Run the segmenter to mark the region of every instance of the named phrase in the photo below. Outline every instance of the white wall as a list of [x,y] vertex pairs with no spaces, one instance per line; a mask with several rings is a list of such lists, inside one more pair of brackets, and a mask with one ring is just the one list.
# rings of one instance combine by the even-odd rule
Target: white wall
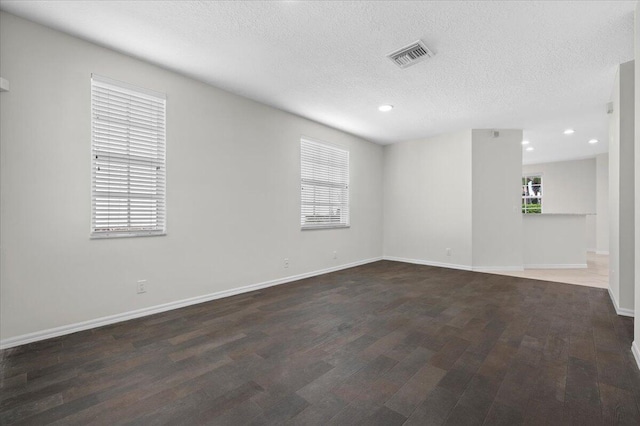
[[609,190],[610,208],[609,212],[610,230],[610,240],[609,285],[611,294],[619,312],[633,312],[634,306],[634,264],[635,260],[634,247],[634,122],[634,63],[631,61],[620,65],[616,77],[612,96],[613,112],[610,116],[609,163]]
[[494,139],[490,130],[473,129],[472,134],[472,227],[473,237],[472,248],[474,269],[485,269],[492,270],[521,268],[523,263],[522,248],[521,178],[522,158],[522,130],[499,130],[500,136]]
[[587,159],[527,165],[523,165],[522,170],[523,175],[532,174],[543,174],[543,213],[570,213],[587,214],[586,221],[586,247],[591,251],[596,251],[597,241],[597,181],[596,158]]
[[609,118],[609,222],[609,233],[610,237],[609,242],[609,291],[617,309],[619,302],[619,279],[618,274],[620,262],[619,255],[619,243],[620,223],[619,219],[620,187],[620,179],[619,172],[620,168],[619,119],[620,115],[619,106],[620,76],[618,71],[615,78],[612,96],[613,110]]
[[[640,149],[636,149],[634,154],[635,156],[635,252],[635,311],[634,334],[634,340],[632,348],[638,366],[640,369]],[[635,98],[634,102],[635,106],[635,147],[640,146],[640,66],[635,68]],[[636,6],[635,15],[635,56],[636,60],[640,60],[640,1],[638,1]]]
[[596,214],[596,158],[589,159],[527,165],[522,166],[522,174],[543,174],[543,213],[559,213]]
[[[468,268],[472,266],[471,173],[471,130],[452,134],[442,135],[428,139],[401,143],[384,146],[384,256],[392,258],[419,261]],[[446,248],[451,248],[451,255],[447,257]]]
[[522,267],[522,220],[520,210],[521,144],[522,130],[500,130],[500,137],[493,139],[489,130],[472,130],[386,146],[384,156],[384,256],[391,259],[466,269],[516,269]]
[[523,254],[524,268],[586,268],[585,234],[584,230],[586,218],[584,215],[558,214],[525,214],[523,218],[523,239],[524,243]]
[[[10,81],[11,91],[0,94],[1,270],[0,337],[4,340],[57,327],[285,277],[379,257],[382,253],[382,147],[296,116],[260,104],[4,13],[0,17],[0,75]],[[90,240],[90,73],[96,73],[167,94],[167,172],[168,236],[160,237]],[[299,141],[301,134],[349,148],[351,165],[351,229],[299,231]],[[136,296],[135,285],[137,279],[148,279],[148,293]],[[468,208],[469,196],[460,196],[460,207]],[[290,268],[283,269],[284,257],[290,258]]]
[[609,254],[609,154],[601,154],[596,157],[596,253],[601,254]]
[[597,215],[587,215],[585,223],[586,225],[585,242],[587,251],[592,252],[598,252],[597,247]]

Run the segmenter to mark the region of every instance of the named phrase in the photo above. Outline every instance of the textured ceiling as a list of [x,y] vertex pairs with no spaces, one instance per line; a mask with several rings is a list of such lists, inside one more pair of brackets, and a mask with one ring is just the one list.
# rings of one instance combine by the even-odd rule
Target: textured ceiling
[[[535,151],[524,153],[525,163],[589,156],[607,150],[607,118],[604,107],[610,97],[617,64],[633,59],[633,1],[476,2],[328,1],[247,2],[161,1],[0,1],[3,10],[140,58],[247,97],[329,125],[382,144],[425,137],[466,128],[523,128]],[[436,56],[404,70],[395,66],[385,54],[421,38]],[[380,104],[393,104],[395,109],[385,114],[376,110]],[[571,139],[561,134],[565,127],[577,128]],[[595,146],[585,144],[592,137],[603,140]]]

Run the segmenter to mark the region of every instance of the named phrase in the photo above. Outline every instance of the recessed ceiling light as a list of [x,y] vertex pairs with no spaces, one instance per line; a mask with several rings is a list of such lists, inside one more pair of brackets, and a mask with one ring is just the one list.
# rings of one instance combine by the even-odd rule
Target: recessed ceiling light
[[393,105],[382,105],[378,107],[379,111],[383,112],[387,112],[393,109],[394,108]]
[[528,145],[530,142],[527,140],[522,140],[522,145]]
[[563,133],[566,135],[570,135],[574,133],[575,132],[574,129],[566,129]]
[[588,143],[593,144],[595,144],[599,142],[599,140],[597,139],[590,139],[588,142]]
[[527,146],[526,151],[532,151],[535,149],[532,147],[528,147]]

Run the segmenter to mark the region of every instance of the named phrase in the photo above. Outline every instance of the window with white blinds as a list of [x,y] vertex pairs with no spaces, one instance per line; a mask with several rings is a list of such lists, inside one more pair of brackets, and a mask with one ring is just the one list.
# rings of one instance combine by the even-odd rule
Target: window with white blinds
[[301,225],[302,229],[332,228],[349,226],[349,151],[323,143],[303,138],[301,142]]
[[165,118],[166,98],[163,94],[140,88],[92,74],[91,85],[92,143],[92,210],[91,233],[92,238],[107,237],[161,235],[165,233],[166,215],[165,182],[166,171],[165,160]]

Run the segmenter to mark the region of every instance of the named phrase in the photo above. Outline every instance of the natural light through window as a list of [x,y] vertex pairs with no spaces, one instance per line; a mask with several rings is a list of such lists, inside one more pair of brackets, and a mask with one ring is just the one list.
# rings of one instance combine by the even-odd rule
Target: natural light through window
[[301,229],[308,229],[346,227],[350,224],[349,211],[349,151],[324,143],[302,138],[301,144]]
[[166,212],[165,187],[165,114],[166,102],[165,95],[106,78],[93,75],[91,80],[92,144],[92,207],[91,238],[160,235],[165,234]]
[[530,214],[531,213],[542,213],[542,187],[542,175],[529,175],[522,178],[522,213]]

